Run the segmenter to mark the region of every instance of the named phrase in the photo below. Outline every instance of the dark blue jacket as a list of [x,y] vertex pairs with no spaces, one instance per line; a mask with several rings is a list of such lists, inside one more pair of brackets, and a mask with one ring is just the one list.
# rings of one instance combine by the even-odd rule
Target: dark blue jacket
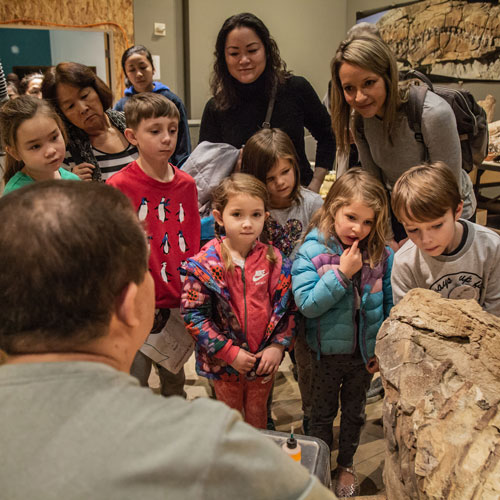
[[[175,104],[178,109],[180,116],[177,144],[174,153],[170,159],[171,163],[180,168],[188,158],[191,152],[191,142],[186,111],[182,100],[172,92],[171,92],[169,88],[160,82],[154,81],[153,84],[153,92],[158,93],[168,98]],[[114,109],[119,111],[123,111],[126,101],[133,95],[137,93],[132,85],[124,91],[125,96],[122,98],[115,104]]]

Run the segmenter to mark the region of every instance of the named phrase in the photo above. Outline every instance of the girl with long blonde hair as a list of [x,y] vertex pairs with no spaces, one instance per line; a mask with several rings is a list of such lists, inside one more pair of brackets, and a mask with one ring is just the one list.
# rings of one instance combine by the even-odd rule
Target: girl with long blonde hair
[[309,434],[323,439],[332,449],[333,443],[332,427],[341,401],[341,416],[338,463],[335,492],[338,497],[355,496],[359,493],[353,462],[365,416],[366,392],[370,385],[372,374],[379,369],[374,355],[375,341],[378,330],[392,307],[392,292],[390,280],[393,257],[393,251],[384,245],[388,220],[388,203],[385,189],[379,180],[357,167],[348,171],[333,184],[322,207],[312,219],[308,233],[296,256],[292,271],[293,291],[297,307],[306,318],[306,340],[313,352],[312,377],[312,406]]

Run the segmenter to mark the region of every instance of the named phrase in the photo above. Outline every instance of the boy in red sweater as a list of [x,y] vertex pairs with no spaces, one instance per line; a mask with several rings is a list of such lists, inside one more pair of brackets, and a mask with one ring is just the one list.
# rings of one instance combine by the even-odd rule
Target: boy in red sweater
[[176,147],[179,122],[179,114],[176,105],[162,95],[150,93],[141,93],[130,97],[124,108],[127,126],[125,135],[129,142],[139,149],[139,158],[110,178],[107,183],[116,187],[130,198],[140,220],[144,221],[150,245],[149,267],[155,283],[156,311],[153,328],[147,340],[136,356],[132,365],[131,374],[138,378],[142,386],[147,386],[153,360],[157,363],[161,385],[161,392],[164,396],[175,395],[186,396],[183,388],[185,379],[183,367],[176,375],[160,364],[165,355],[157,353],[171,329],[185,328],[179,313],[181,290],[180,265],[199,251],[200,233],[200,223],[196,185],[191,177],[168,162]]

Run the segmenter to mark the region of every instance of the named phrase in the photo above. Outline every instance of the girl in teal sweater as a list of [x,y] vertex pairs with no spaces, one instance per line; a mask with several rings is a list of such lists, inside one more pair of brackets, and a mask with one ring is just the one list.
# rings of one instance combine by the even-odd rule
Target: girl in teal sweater
[[46,101],[26,95],[9,101],[0,109],[0,133],[7,156],[4,177],[5,184],[4,194],[36,181],[62,178],[66,179],[79,180],[77,176],[61,167],[65,154],[65,147],[64,127],[60,118],[52,107]]

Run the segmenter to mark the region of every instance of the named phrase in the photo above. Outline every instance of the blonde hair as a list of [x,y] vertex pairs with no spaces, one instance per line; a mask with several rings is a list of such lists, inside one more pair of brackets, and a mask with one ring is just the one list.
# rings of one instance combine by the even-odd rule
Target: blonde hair
[[378,75],[383,78],[387,94],[384,107],[383,125],[384,131],[390,139],[392,129],[400,103],[398,84],[399,79],[396,58],[386,43],[380,37],[366,34],[345,40],[340,45],[331,63],[332,84],[331,97],[331,106],[332,126],[339,150],[346,153],[350,146],[349,136],[350,108],[346,101],[339,75],[340,68],[345,63],[353,64]]
[[[240,194],[244,194],[263,200],[265,210],[267,210],[269,202],[268,193],[265,185],[259,180],[252,175],[241,173],[235,173],[223,180],[215,189],[212,194],[212,208],[222,214],[230,198],[235,195]],[[235,268],[230,253],[227,248],[222,242],[220,234],[220,228],[216,222],[215,229],[216,238],[221,242],[221,254],[225,267],[229,272]],[[270,244],[268,246],[266,258],[274,264],[277,260],[274,249]]]
[[450,168],[443,161],[415,166],[404,173],[397,181],[392,191],[391,202],[394,213],[399,220],[405,219],[409,221],[426,222],[441,218],[450,208],[454,214],[462,200],[457,180]]
[[339,209],[356,201],[360,201],[374,211],[375,218],[373,226],[367,238],[366,248],[369,258],[370,267],[375,267],[383,258],[385,246],[385,238],[387,231],[389,217],[388,202],[385,188],[380,181],[367,172],[359,168],[349,170],[335,181],[327,195],[324,204],[313,217],[309,225],[308,232],[313,228],[317,228],[326,241],[332,236],[338,237],[335,232],[335,217]]
[[265,184],[267,184],[267,176],[269,172],[275,165],[279,159],[287,160],[291,163],[295,176],[295,183],[290,196],[290,201],[296,203],[300,203],[302,199],[300,191],[300,173],[296,150],[292,141],[288,135],[280,129],[274,128],[269,129],[262,129],[252,135],[245,145],[242,153],[241,172],[247,173],[256,177]]
[[[15,99],[7,101],[0,109],[0,135],[4,148],[16,149],[17,139],[17,132],[22,123],[27,120],[34,118],[39,112],[55,121],[63,136],[65,142],[67,145],[67,138],[66,131],[61,118],[58,114],[47,101],[28,95],[23,95]],[[6,151],[6,160],[4,176],[5,184],[19,171],[24,167],[24,162],[16,159]]]

